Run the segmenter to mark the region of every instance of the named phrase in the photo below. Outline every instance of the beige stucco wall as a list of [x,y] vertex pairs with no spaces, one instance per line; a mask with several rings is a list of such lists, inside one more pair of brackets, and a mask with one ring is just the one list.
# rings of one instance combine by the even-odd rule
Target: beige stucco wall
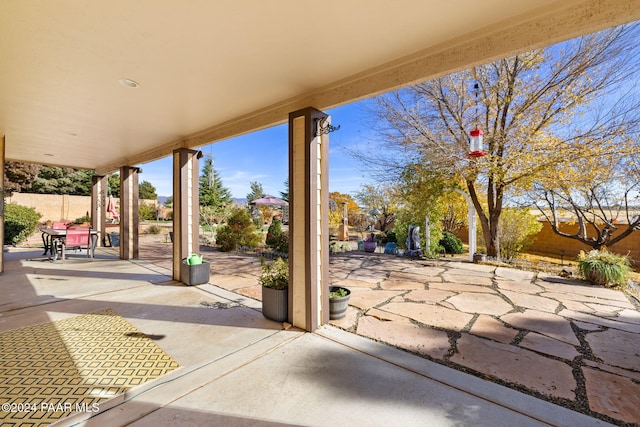
[[[20,193],[15,192],[11,196],[6,198],[6,203],[13,203],[35,209],[41,216],[41,222],[51,221],[66,220],[73,221],[88,214],[91,215],[91,196],[60,195],[42,194]],[[156,200],[140,200],[141,203],[158,205]],[[119,210],[119,199],[115,198],[116,211]]]
[[[541,221],[542,225],[541,231],[536,235],[532,244],[527,248],[526,252],[566,259],[575,259],[581,250],[586,251],[591,250],[591,247],[577,240],[560,236],[554,233],[549,223],[545,221]],[[640,265],[640,232],[635,232],[618,243],[607,248],[612,252],[630,256],[635,265]],[[574,223],[560,223],[560,230],[566,233],[573,234],[577,231],[578,225]],[[468,243],[468,233],[466,228],[459,230],[456,234],[464,243]],[[479,233],[481,233],[480,227],[478,227]]]

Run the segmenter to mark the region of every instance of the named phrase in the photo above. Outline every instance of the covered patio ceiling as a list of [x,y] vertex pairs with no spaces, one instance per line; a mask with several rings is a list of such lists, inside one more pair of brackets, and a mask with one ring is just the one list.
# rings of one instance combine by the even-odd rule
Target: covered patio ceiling
[[[87,1],[83,0],[1,0],[0,5],[0,136],[5,135],[6,160],[92,169],[103,175],[125,165],[133,166],[167,156],[178,147],[192,148],[284,122],[289,112],[308,106],[327,109],[415,82],[608,27],[640,19],[640,0],[396,0],[326,0],[319,2],[296,0],[136,0]],[[136,89],[119,83],[126,78],[140,83]]]

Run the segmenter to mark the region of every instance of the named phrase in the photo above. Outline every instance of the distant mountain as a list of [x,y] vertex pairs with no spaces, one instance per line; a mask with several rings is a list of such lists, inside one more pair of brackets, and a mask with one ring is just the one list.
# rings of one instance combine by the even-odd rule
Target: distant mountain
[[157,199],[159,205],[162,206],[164,205],[166,201],[169,197],[170,196],[158,196]]

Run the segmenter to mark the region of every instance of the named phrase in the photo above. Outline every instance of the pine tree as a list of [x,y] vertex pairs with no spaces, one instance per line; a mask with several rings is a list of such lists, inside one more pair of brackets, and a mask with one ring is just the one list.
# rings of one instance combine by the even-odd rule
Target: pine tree
[[230,190],[224,186],[221,177],[214,167],[214,160],[212,156],[208,155],[205,159],[201,175],[199,181],[200,185],[199,190],[200,205],[205,206],[210,206],[216,208],[224,207],[230,203],[232,196]]

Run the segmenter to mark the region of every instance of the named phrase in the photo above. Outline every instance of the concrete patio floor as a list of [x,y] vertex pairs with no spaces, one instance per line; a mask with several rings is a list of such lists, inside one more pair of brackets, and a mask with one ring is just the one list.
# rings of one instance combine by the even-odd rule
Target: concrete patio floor
[[[376,253],[352,252],[332,256],[330,263],[331,284],[348,287],[352,292],[347,317],[330,323],[340,328],[405,350],[441,364],[610,422],[640,424],[640,408],[637,403],[640,395],[640,313],[636,300],[620,291],[591,286],[584,282],[541,273],[470,263],[459,259],[415,260]],[[216,253],[210,283],[254,299],[260,299],[260,286],[256,283],[260,272],[258,259],[250,256]]]
[[[189,287],[170,281],[170,244],[145,242],[138,262],[116,260],[112,249],[100,248],[95,262],[79,256],[64,263],[49,263],[36,252],[6,252],[6,271],[0,278],[3,295],[0,305],[0,332],[111,308],[150,337],[182,367],[102,404],[98,415],[81,413],[61,421],[61,425],[277,425],[596,425],[637,423],[640,418],[636,403],[640,393],[638,365],[640,321],[637,308],[623,294],[545,276],[454,261],[415,261],[378,254],[337,255],[331,258],[332,282],[347,285],[353,292],[348,316],[311,334],[286,328],[261,316],[258,291],[259,259],[253,256],[205,252],[205,258],[213,263],[210,284]],[[586,415],[561,407],[573,407]]]

